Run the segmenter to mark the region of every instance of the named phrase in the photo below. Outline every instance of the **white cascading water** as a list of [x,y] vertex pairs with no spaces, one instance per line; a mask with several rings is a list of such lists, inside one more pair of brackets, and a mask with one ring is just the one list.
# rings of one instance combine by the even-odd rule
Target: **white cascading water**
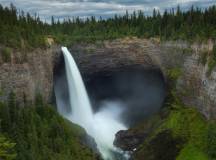
[[66,74],[68,83],[70,99],[70,103],[73,112],[66,114],[68,115],[63,115],[65,116],[73,122],[83,127],[87,130],[88,130],[93,120],[93,115],[91,107],[87,93],[81,76],[77,66],[73,58],[70,53],[66,47],[62,47],[62,49],[64,57],[66,70]]
[[[114,147],[113,142],[116,134],[119,130],[123,130],[127,129],[125,125],[120,122],[119,117],[122,112],[122,104],[119,102],[105,102],[101,110],[97,113],[93,114],[91,105],[89,100],[88,95],[78,68],[72,56],[66,47],[62,47],[65,63],[66,72],[67,80],[69,88],[69,94],[71,109],[72,112],[66,113],[61,111],[61,106],[58,106],[58,109],[63,116],[73,122],[83,127],[87,132],[91,136],[95,139],[98,148],[101,154],[105,160],[114,160],[112,152],[121,152],[116,148]],[[57,100],[58,102],[58,97]]]

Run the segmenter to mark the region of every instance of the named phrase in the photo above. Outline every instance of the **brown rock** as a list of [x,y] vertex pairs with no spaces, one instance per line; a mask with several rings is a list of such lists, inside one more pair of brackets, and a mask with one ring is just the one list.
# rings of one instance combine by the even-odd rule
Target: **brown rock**
[[116,135],[115,142],[114,140],[114,145],[119,148],[120,148],[125,151],[132,151],[136,149],[139,145],[143,143],[143,142],[147,136],[149,134],[145,133],[135,133],[127,131],[119,131]]

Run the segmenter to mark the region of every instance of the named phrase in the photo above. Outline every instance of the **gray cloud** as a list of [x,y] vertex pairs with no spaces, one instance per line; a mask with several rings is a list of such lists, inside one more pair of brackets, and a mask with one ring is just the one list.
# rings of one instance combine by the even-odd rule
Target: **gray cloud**
[[61,19],[69,17],[78,16],[84,18],[88,16],[92,16],[101,17],[105,18],[113,16],[115,14],[123,14],[127,10],[132,13],[135,10],[143,10],[147,15],[151,14],[154,8],[164,11],[167,7],[167,9],[175,7],[179,5],[184,9],[188,9],[192,5],[204,8],[214,4],[216,4],[216,0],[31,0],[33,1],[27,0],[0,0],[0,4],[4,6],[8,6],[12,3],[19,9],[23,10],[32,14],[38,13],[43,20],[49,21],[52,15],[56,17]]

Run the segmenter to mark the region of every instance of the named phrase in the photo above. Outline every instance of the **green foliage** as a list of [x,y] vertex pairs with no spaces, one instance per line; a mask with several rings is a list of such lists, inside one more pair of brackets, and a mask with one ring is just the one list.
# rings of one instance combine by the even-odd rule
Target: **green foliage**
[[[176,82],[178,78],[182,75],[182,71],[181,68],[172,68],[173,69],[169,69],[167,72],[167,76],[170,81],[174,83]],[[172,84],[173,86],[176,84]]]
[[[155,141],[158,143],[153,143],[158,136],[167,131],[171,131],[172,136],[166,137],[167,135],[160,138],[167,141],[163,142],[163,144],[170,142],[173,142],[171,146],[174,149],[173,152],[178,153],[174,159],[179,160],[216,160],[216,123],[207,121],[195,108],[189,107],[184,106],[181,102],[177,97],[173,91],[171,95],[165,104],[166,106],[163,111],[167,114],[161,113],[162,117],[156,121],[155,120],[151,122],[155,126],[151,132],[150,136],[148,136],[142,145],[138,148],[138,152],[135,155],[135,159],[139,159],[144,156],[146,160],[153,160],[158,158],[151,158],[158,154],[160,156],[171,157],[174,155],[172,154],[165,155],[154,149],[154,154],[151,148],[157,147],[161,145],[162,141]],[[168,145],[163,145],[166,149],[172,152]]]
[[207,76],[210,76],[212,72],[216,65],[216,60],[215,60],[212,58],[211,58],[208,63],[208,67]]
[[185,145],[182,149],[177,159],[181,160],[188,159],[192,159],[191,160],[199,155],[202,157],[207,157],[207,153],[205,152],[206,146],[206,140],[207,130],[208,126],[207,123],[201,115],[195,109],[189,108],[185,108],[181,106],[175,106],[176,108],[172,110],[170,114],[163,124],[161,130],[166,129],[168,128],[172,130],[174,137],[180,137],[185,141]]
[[214,43],[213,49],[211,53],[209,62],[208,63],[208,68],[207,75],[209,76],[212,72],[216,65],[216,46]]
[[0,159],[7,160],[14,160],[16,157],[15,148],[14,150],[15,144],[16,143],[11,143],[11,141],[10,141],[4,136],[0,134]]
[[35,97],[35,106],[40,107],[44,105],[43,98],[41,94],[39,93],[37,93]]
[[[174,8],[161,14],[159,11],[154,10],[153,16],[145,16],[143,11],[138,11],[131,14],[126,13],[124,16],[116,15],[112,18],[95,20],[97,19],[95,17],[91,17],[84,20],[79,18],[68,19],[61,22],[52,17],[52,24],[43,23],[38,16],[31,17],[29,13],[25,14],[22,10],[18,12],[12,4],[11,7],[5,7],[0,6],[0,43],[13,48],[25,48],[29,49],[37,47],[46,47],[45,38],[50,35],[54,38],[56,42],[66,45],[81,41],[90,42],[94,42],[98,40],[106,40],[127,37],[132,37],[134,36],[142,38],[158,37],[163,40],[175,40],[179,39],[186,40],[205,40],[211,38],[215,38],[216,32],[215,26],[216,6],[212,6],[206,9],[205,11],[201,9],[191,7],[191,9],[187,11],[182,11],[179,7],[177,8],[178,12],[174,12]],[[184,52],[189,52],[185,50]]]
[[17,110],[16,97],[14,92],[12,92],[9,94],[8,101],[8,105],[10,117],[11,121],[14,122],[17,120],[17,115],[18,117],[17,113]]
[[[174,137],[179,137],[184,140],[185,144],[182,148],[177,158],[177,160],[191,160],[195,159],[200,160],[205,160],[210,159],[207,157],[213,157],[211,156],[210,156],[208,151],[210,146],[214,147],[207,139],[209,138],[207,138],[210,133],[209,131],[216,132],[216,128],[212,130],[213,129],[209,129],[210,127],[209,122],[195,109],[191,107],[186,107],[182,104],[178,102],[174,101],[171,104],[172,107],[170,109],[171,111],[157,131],[157,132],[161,132],[162,130],[171,129]],[[215,136],[211,136],[212,139]],[[212,151],[214,152],[214,150],[212,147]]]
[[213,58],[215,62],[216,60],[216,44],[214,44],[212,52]]
[[208,130],[207,139],[207,151],[210,158],[211,156],[211,159],[216,159],[216,125],[215,123],[211,123],[209,126]]
[[[201,140],[205,137],[202,135],[206,134],[201,131],[207,130],[206,129],[206,123],[204,119],[199,112],[192,108],[184,108],[184,107],[179,105],[173,104],[173,106],[172,110],[170,114],[163,125],[164,128],[168,128],[172,130],[175,137],[176,136],[180,136],[187,140],[190,138],[190,140],[194,141],[194,143],[198,143],[197,139]],[[200,147],[204,146],[203,142],[202,144],[196,144]],[[192,131],[195,134],[191,135]]]
[[139,160],[143,159],[144,156],[146,160],[172,160],[176,158],[179,153],[180,149],[181,151],[182,144],[183,144],[181,139],[173,137],[172,132],[169,130],[165,130],[152,137],[144,146],[143,145],[141,150],[140,148],[137,154],[136,152],[135,159],[135,160]]
[[[16,160],[46,160],[68,160],[72,159],[81,160],[92,160],[96,159],[96,155],[89,148],[84,145],[81,141],[86,135],[85,131],[79,127],[62,118],[52,107],[44,103],[40,95],[37,96],[37,103],[33,106],[27,106],[23,107],[18,105],[16,102],[16,95],[12,92],[8,99],[8,103],[0,103],[0,122],[1,130],[0,132],[10,138],[12,141],[16,143],[15,150],[17,154]],[[0,138],[0,156],[1,154],[1,136]],[[12,157],[15,154],[11,154]]]
[[2,54],[1,53],[3,61],[6,62],[10,62],[11,58],[11,52],[12,52],[10,48],[4,47],[6,48],[3,48],[1,52]]
[[202,65],[206,65],[208,58],[208,53],[209,52],[205,51],[201,53],[199,61]]
[[197,148],[192,144],[187,144],[182,150],[179,155],[176,159],[177,160],[209,160],[208,156],[201,150]]
[[0,127],[1,125],[1,130],[3,130],[7,132],[10,132],[10,127],[12,126],[11,123],[11,119],[8,106],[5,104],[0,102],[0,118],[1,116],[0,120],[1,124]]
[[0,96],[2,96],[4,94],[3,89],[2,90],[0,86]]
[[193,49],[189,47],[190,48],[183,48],[182,51],[183,54],[189,54],[193,53]]

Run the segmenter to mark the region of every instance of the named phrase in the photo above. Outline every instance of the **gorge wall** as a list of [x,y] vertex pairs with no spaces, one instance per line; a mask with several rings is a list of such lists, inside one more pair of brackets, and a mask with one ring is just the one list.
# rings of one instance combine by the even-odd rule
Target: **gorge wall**
[[[16,95],[17,101],[22,103],[25,101],[32,103],[35,99],[36,94],[41,94],[46,101],[49,102],[51,101],[53,94],[53,70],[56,58],[58,51],[57,51],[59,47],[53,46],[52,48],[44,49],[37,49],[33,51],[23,52],[12,50],[11,55],[10,61],[4,63],[2,56],[0,58],[0,93],[1,91],[0,100],[6,100],[10,92],[14,92]],[[0,53],[2,54],[3,50],[0,46]]]
[[[177,91],[186,105],[196,107],[208,118],[216,118],[216,70],[214,69],[210,75],[207,75],[208,66],[199,62],[203,52],[207,52],[210,54],[214,44],[210,41],[204,44],[197,44],[199,43],[190,44],[182,41],[170,42],[160,42],[155,39],[150,40],[133,38],[126,38],[111,41],[97,42],[93,44],[79,43],[81,44],[75,44],[70,47],[70,51],[73,53],[74,57],[77,62],[83,76],[95,73],[100,71],[105,73],[111,70],[117,70],[126,67],[140,66],[146,68],[153,68],[160,69],[166,79],[168,71],[174,68],[180,69],[182,74],[177,81]],[[30,53],[27,53],[27,61],[19,64],[17,60],[21,54],[21,53],[14,52],[10,63],[3,63],[1,60],[0,75],[1,99],[5,99],[10,91],[13,90],[21,101],[25,94],[29,101],[33,101],[36,93],[40,92],[47,101],[51,101],[53,94],[53,76],[55,71],[58,67],[61,55],[59,46],[54,46],[45,50],[38,49]]]
[[133,67],[134,65],[146,68],[156,68],[160,69],[166,79],[169,70],[176,69],[181,70],[181,75],[177,81],[177,92],[186,105],[199,108],[197,109],[208,118],[216,118],[216,70],[213,70],[210,75],[207,75],[208,69],[207,62],[204,66],[200,61],[203,53],[206,52],[210,54],[213,47],[213,42],[211,41],[204,44],[199,44],[197,43],[191,44],[187,42],[180,41],[172,42],[160,42],[155,39],[150,40],[133,38],[126,38],[113,41],[97,42],[99,43],[85,45],[81,44],[72,46],[71,51],[74,55],[83,74],[89,74],[100,71],[106,71],[115,69],[119,69],[123,67]]

